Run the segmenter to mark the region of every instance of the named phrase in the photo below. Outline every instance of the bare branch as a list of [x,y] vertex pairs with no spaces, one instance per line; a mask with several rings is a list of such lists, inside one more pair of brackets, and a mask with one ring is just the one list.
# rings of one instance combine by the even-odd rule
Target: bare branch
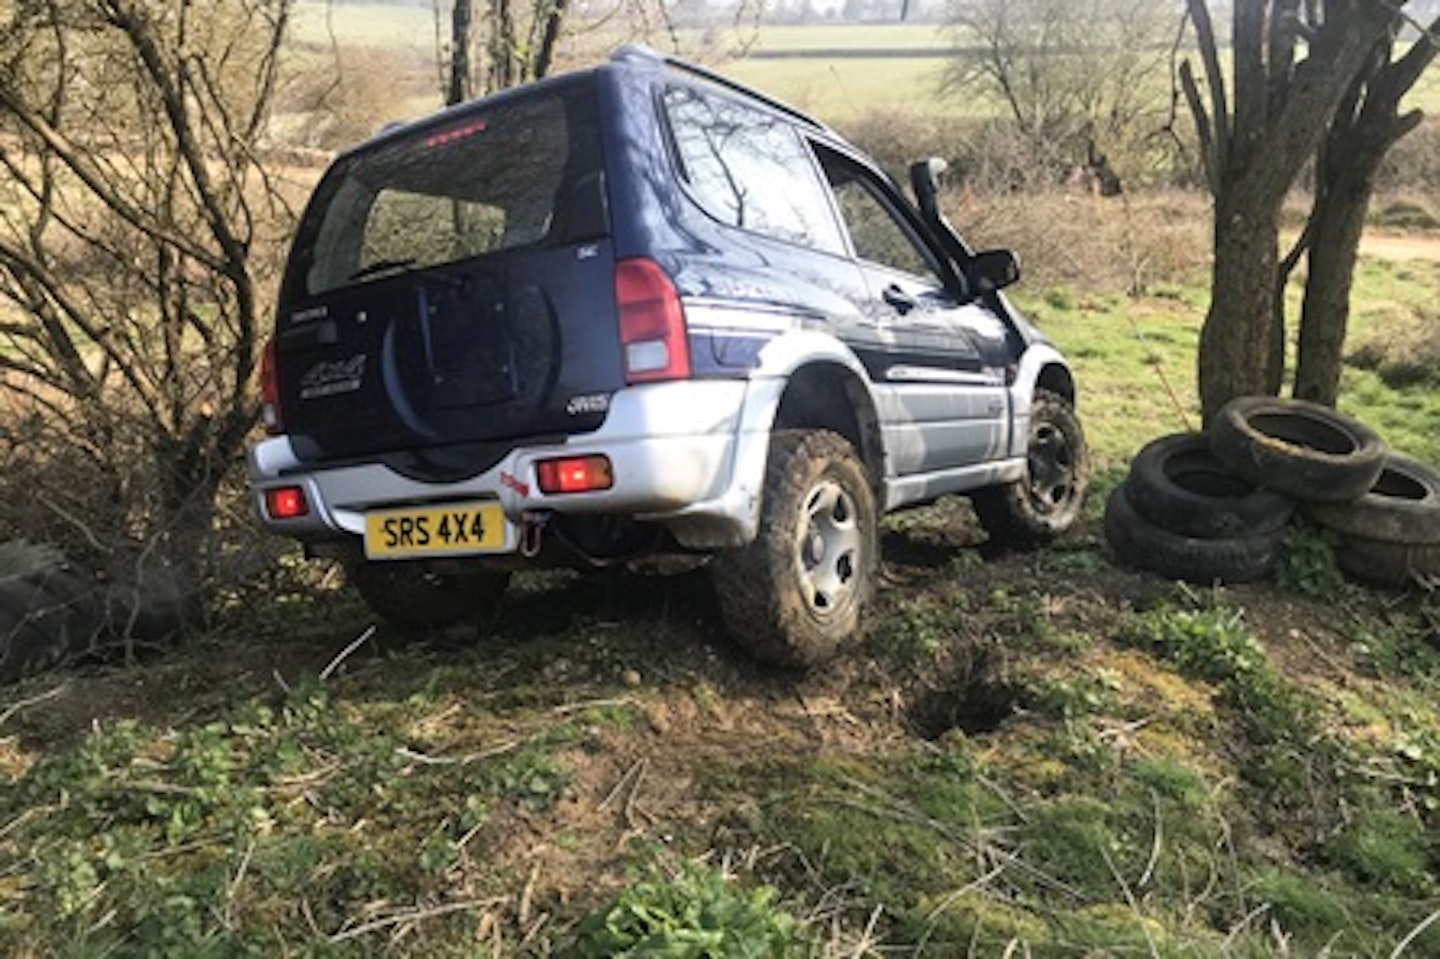
[[[1204,0],[1187,0],[1186,6],[1196,30],[1197,42],[1204,67],[1211,101],[1208,125],[1212,131],[1213,148],[1209,153],[1214,157],[1217,168],[1227,163],[1230,146],[1230,116],[1224,76],[1219,57],[1219,51],[1208,7]],[[1204,112],[1202,107],[1198,112],[1195,107],[1201,102],[1198,95],[1191,100],[1192,112],[1199,118]],[[1191,86],[1196,87],[1192,73]]]
[[1207,113],[1192,69],[1189,62],[1181,62],[1179,70],[1181,86],[1196,127],[1202,163],[1211,194],[1218,197],[1220,187],[1220,160],[1214,133]]

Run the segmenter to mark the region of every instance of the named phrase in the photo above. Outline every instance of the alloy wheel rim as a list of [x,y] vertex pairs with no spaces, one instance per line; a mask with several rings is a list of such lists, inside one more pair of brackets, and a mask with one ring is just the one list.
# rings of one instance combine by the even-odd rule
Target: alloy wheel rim
[[1075,489],[1076,464],[1074,448],[1069,438],[1062,429],[1052,423],[1038,424],[1033,433],[1028,461],[1030,498],[1043,512],[1052,513],[1061,510],[1073,497]]
[[801,507],[801,522],[796,545],[800,584],[808,608],[818,616],[832,615],[843,607],[855,589],[861,563],[863,541],[854,500],[837,482],[825,481],[813,488]]

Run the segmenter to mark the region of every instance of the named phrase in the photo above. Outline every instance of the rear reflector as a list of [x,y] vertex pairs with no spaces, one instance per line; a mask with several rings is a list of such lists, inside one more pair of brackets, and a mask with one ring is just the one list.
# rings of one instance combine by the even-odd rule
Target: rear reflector
[[260,375],[262,394],[262,421],[267,434],[276,435],[283,432],[283,421],[280,408],[278,374],[276,367],[276,343],[272,337],[266,344],[261,360]]
[[544,494],[561,494],[586,492],[610,489],[613,485],[613,473],[609,458],[602,455],[545,460],[536,463],[538,486]]
[[682,304],[671,280],[659,265],[648,259],[639,258],[619,261],[616,265],[614,277],[621,343],[624,352],[625,376],[628,383],[690,378],[691,372],[688,336]]
[[295,486],[267,489],[264,494],[267,514],[272,519],[282,520],[303,517],[309,513],[308,503],[303,488]]

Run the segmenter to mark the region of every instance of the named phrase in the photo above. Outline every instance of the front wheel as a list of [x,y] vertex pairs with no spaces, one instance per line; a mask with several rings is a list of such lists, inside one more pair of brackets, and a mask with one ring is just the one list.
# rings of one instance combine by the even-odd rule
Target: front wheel
[[850,443],[831,431],[781,431],[772,438],[766,472],[759,531],[752,544],[717,555],[712,568],[721,613],[733,638],[758,660],[786,668],[811,668],[831,658],[860,631],[863,612],[872,592],[878,549],[875,496],[867,473]]
[[509,572],[468,566],[452,560],[434,564],[423,561],[372,561],[358,558],[345,564],[347,580],[358,591],[368,607],[381,618],[399,627],[416,630],[439,629],[459,623],[477,621],[491,613],[508,586]]
[[1071,404],[1061,396],[1043,388],[1037,389],[1032,403],[1025,475],[1006,485],[977,490],[970,498],[978,517],[992,539],[1008,545],[1026,548],[1046,544],[1066,532],[1079,518],[1089,481],[1090,465],[1088,448],[1080,422]]

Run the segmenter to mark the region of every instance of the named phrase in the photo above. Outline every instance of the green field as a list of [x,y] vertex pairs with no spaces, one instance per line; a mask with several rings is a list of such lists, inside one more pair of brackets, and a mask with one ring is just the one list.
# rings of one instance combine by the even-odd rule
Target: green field
[[720,69],[729,76],[791,104],[829,123],[862,118],[870,115],[903,113],[924,115],[958,109],[958,104],[942,97],[939,92],[941,61],[930,59],[902,60],[882,59],[818,58],[802,60],[740,60],[728,62]]
[[[952,42],[943,24],[863,24],[768,25],[725,28],[717,34],[683,29],[679,35],[682,54],[693,55],[700,51],[732,51],[733,57],[702,53],[703,59],[737,79],[826,118],[851,119],[871,113],[899,110],[910,113],[976,111],[939,95],[939,79],[946,59],[934,53]],[[331,5],[319,0],[301,0],[296,16],[295,38],[306,45],[392,47],[434,55],[437,45],[436,12],[429,4],[381,3]],[[622,18],[607,22],[603,28],[578,27],[564,46],[562,57],[569,66],[592,63],[623,42],[645,42],[668,50],[672,45],[670,36],[652,25],[648,31],[635,21]],[[1408,104],[1432,110],[1440,107],[1440,78],[1432,70],[1411,95]],[[881,57],[847,56],[847,50],[897,52],[914,51],[914,57]],[[766,54],[810,54],[780,59],[767,59]]]
[[299,43],[328,45],[332,40],[339,45],[368,46],[394,46],[422,48],[433,52],[436,46],[436,16],[431,6],[400,3],[377,3],[358,5],[334,5],[321,0],[299,0],[292,34]]

